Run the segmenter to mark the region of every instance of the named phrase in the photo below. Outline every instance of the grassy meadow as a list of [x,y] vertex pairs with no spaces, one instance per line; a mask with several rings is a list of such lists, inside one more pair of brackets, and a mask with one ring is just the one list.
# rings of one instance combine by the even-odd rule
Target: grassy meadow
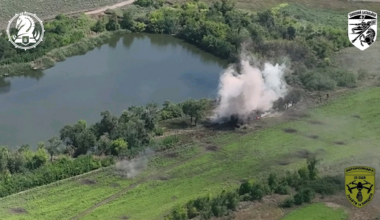
[[[378,146],[380,139],[380,115],[377,111],[380,107],[380,88],[370,88],[351,92],[318,108],[310,110],[308,114],[298,119],[253,133],[249,132],[245,134],[234,132],[202,141],[195,145],[187,146],[172,152],[150,158],[147,169],[131,180],[116,176],[111,170],[105,170],[78,180],[68,181],[32,190],[27,193],[4,198],[0,202],[0,210],[3,219],[118,219],[125,217],[132,219],[160,219],[176,205],[181,205],[192,199],[209,194],[216,194],[222,190],[237,187],[242,179],[266,177],[269,170],[281,172],[287,169],[292,170],[304,165],[306,157],[311,154],[316,154],[322,161],[319,168],[323,174],[340,174],[345,166],[358,165],[362,164],[377,167],[378,163],[371,159],[380,153]],[[110,196],[117,194],[109,202],[92,209],[91,207]],[[295,217],[287,217],[286,220],[303,218],[301,210]],[[15,214],[14,208],[22,208],[25,212]],[[324,209],[317,205],[310,208],[316,211]],[[213,150],[207,150],[207,146],[213,145]],[[365,156],[367,160],[360,160]]]
[[299,209],[291,213],[290,213],[285,217],[280,220],[315,220],[319,219],[330,220],[346,220],[348,217],[344,210],[341,208],[333,208],[329,207],[322,203],[317,203],[315,204],[309,205]]

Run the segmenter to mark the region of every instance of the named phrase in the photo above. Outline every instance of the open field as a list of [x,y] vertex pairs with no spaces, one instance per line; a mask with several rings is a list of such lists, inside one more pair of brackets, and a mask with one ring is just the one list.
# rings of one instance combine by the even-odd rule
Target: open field
[[[311,0],[237,0],[237,7],[240,8],[250,10],[260,11],[271,8],[279,4],[284,3],[297,3],[312,9],[321,9],[336,10],[347,13],[355,10],[364,9],[375,11],[378,13],[380,12],[380,6],[379,2],[365,2],[355,1],[355,2],[344,0],[321,0],[317,1]],[[181,2],[185,2],[185,0],[167,0],[173,3]],[[206,0],[206,2],[213,2],[213,0]]]
[[329,207],[322,203],[315,203],[317,204],[308,205],[304,207],[294,211],[288,214],[286,217],[282,218],[282,220],[312,220],[316,219],[333,220],[345,220],[347,219],[347,215],[343,209],[341,208],[335,208]]
[[[110,171],[105,171],[79,179],[49,187],[33,190],[28,193],[1,199],[0,210],[3,219],[119,219],[127,216],[131,219],[161,219],[175,204],[184,204],[190,199],[210,193],[215,194],[221,190],[236,187],[242,179],[266,177],[269,170],[283,172],[284,169],[295,169],[304,164],[306,156],[314,154],[323,159],[320,169],[324,174],[332,174],[341,173],[343,168],[354,164],[372,166],[379,169],[379,162],[375,159],[380,153],[378,146],[380,139],[380,115],[377,111],[380,107],[380,88],[372,88],[352,92],[311,111],[297,120],[285,123],[253,133],[232,132],[226,135],[218,136],[210,139],[200,140],[198,144],[192,145],[164,155],[157,155],[151,159],[146,170],[133,180],[128,180],[117,176]],[[368,206],[368,211],[372,204],[379,204],[377,197]]]
[[57,1],[51,0],[37,1],[17,0],[19,1],[0,0],[0,27],[4,28],[8,21],[13,17],[15,13],[19,13],[25,11],[36,14],[39,18],[44,19],[50,18],[60,13],[69,13],[74,12],[85,11],[105,7],[103,6],[111,5],[117,3],[125,1],[123,0],[85,0],[79,1],[73,0]]

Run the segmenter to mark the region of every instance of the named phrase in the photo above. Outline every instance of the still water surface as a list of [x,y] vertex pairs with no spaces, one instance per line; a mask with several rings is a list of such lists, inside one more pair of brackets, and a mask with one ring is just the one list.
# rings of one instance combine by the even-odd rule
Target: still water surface
[[100,112],[108,110],[117,115],[132,105],[143,105],[152,101],[162,104],[166,100],[178,102],[191,98],[215,97],[218,85],[219,75],[226,66],[225,62],[191,45],[173,37],[164,35],[131,34],[123,36],[116,36],[106,44],[81,56],[72,57],[63,62],[58,63],[52,68],[44,71],[31,74],[27,77],[18,77],[0,82],[0,145],[7,145],[12,148],[26,143],[34,148],[39,141],[45,141],[59,132],[64,125],[74,123],[82,118],[90,125],[100,119]]

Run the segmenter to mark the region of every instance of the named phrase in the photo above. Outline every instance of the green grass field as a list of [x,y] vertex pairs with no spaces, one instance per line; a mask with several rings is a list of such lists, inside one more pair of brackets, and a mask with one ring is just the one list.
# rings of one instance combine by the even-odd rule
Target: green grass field
[[[372,165],[371,155],[375,158],[380,152],[377,146],[380,140],[380,114],[378,110],[380,106],[380,88],[372,88],[353,92],[316,109],[310,110],[307,117],[302,118],[253,133],[241,134],[236,132],[210,139],[198,145],[188,146],[178,150],[170,156],[157,155],[151,159],[146,170],[133,180],[128,180],[116,176],[110,171],[104,171],[81,179],[97,180],[95,185],[83,184],[79,179],[33,190],[25,194],[17,195],[0,200],[0,207],[1,219],[37,219],[41,220],[66,219],[71,219],[100,201],[132,185],[130,189],[123,194],[107,203],[90,211],[80,219],[119,219],[123,216],[127,216],[131,219],[160,219],[177,204],[184,204],[189,200],[209,193],[216,194],[222,190],[237,187],[241,179],[266,177],[268,170],[282,172],[287,169],[294,169],[305,164],[305,156],[311,153],[316,153],[318,157],[323,159],[320,168],[323,173],[335,174],[346,166],[356,165],[379,166],[375,161]],[[204,146],[208,144],[220,147],[217,151],[205,151]],[[13,208],[24,208],[27,213],[16,214],[9,210]],[[368,160],[359,160],[364,157]],[[320,209],[316,205],[314,209]]]
[[285,217],[280,220],[319,220],[323,219],[324,220],[346,220],[348,217],[344,210],[341,208],[334,208],[328,207],[325,205],[321,203],[317,203],[317,204],[308,205],[308,206],[298,209],[297,210],[290,213]]

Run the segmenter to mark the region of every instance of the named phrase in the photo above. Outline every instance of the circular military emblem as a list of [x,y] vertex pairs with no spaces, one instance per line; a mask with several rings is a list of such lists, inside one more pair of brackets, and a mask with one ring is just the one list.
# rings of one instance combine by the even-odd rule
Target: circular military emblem
[[8,23],[7,30],[7,34],[10,42],[17,48],[23,49],[25,50],[29,49],[34,48],[43,40],[44,33],[45,31],[43,26],[43,22],[34,14],[26,12],[23,12],[15,15]]

